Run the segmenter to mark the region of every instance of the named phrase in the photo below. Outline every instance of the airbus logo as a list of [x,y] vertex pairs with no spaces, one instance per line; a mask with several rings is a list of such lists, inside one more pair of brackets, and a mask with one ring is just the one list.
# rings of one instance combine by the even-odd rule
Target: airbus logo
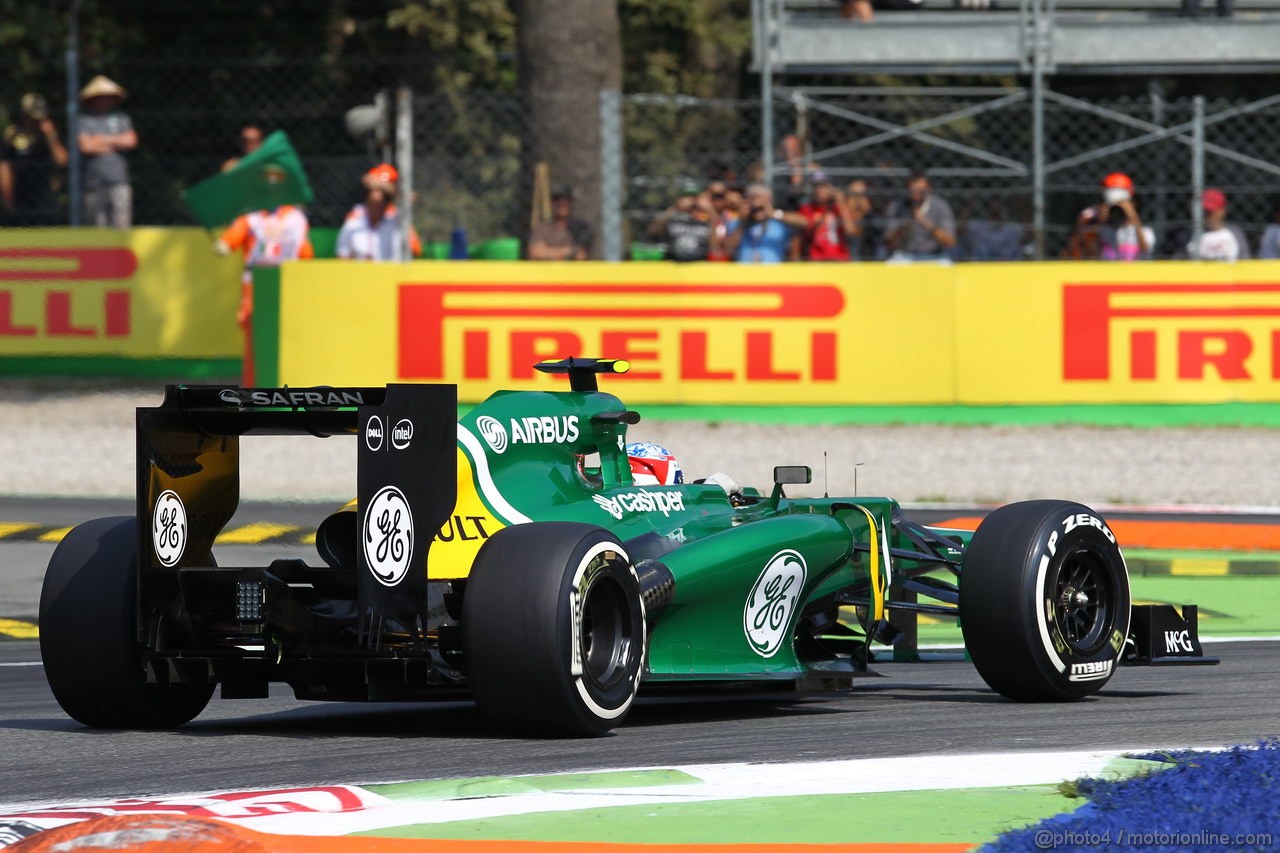
[[497,420],[488,416],[481,416],[476,423],[479,432],[486,442],[495,453],[500,454],[504,452],[508,445],[508,437],[505,427]]

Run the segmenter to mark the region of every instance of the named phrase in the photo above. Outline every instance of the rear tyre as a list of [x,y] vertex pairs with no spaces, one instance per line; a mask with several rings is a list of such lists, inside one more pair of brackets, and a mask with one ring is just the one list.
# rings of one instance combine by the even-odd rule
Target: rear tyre
[[541,736],[592,736],[604,734],[624,721],[638,688],[645,648],[645,616],[637,576],[621,543],[607,531],[589,524],[546,522],[507,527],[490,538],[479,551],[466,584],[462,628],[466,669],[478,707],[485,716],[511,729]]
[[1059,501],[1030,501],[1003,506],[984,518],[967,549],[960,575],[960,619],[966,647],[980,675],[991,688],[1011,699],[1026,701],[1059,701],[1077,699],[1097,692],[1111,677],[1129,629],[1130,595],[1126,566],[1113,534],[1098,514],[1082,504]]
[[213,692],[214,684],[151,685],[143,680],[142,649],[136,641],[137,547],[137,522],[133,516],[95,519],[74,528],[61,540],[50,561],[42,588],[39,617],[40,646],[46,677],[57,702],[70,717],[87,726],[110,728],[168,728],[188,722],[205,708]]

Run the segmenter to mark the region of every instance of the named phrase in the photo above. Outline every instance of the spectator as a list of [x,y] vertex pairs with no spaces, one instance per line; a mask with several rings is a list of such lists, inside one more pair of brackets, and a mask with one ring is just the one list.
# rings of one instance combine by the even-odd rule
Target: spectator
[[987,219],[970,219],[966,233],[969,259],[975,261],[1005,261],[1020,260],[1024,258],[1025,233],[1021,224],[1009,220],[1007,206],[1003,201],[992,201],[989,206]]
[[742,200],[740,193],[730,188],[724,180],[714,180],[707,186],[707,193],[713,213],[713,221],[714,237],[708,259],[718,261],[730,261],[729,256],[715,250],[716,240],[723,244],[730,224],[737,220]]
[[1275,199],[1272,205],[1272,222],[1265,227],[1259,246],[1258,257],[1264,259],[1280,259],[1280,199]]
[[540,223],[532,229],[529,240],[528,256],[532,260],[586,260],[590,256],[594,241],[594,234],[589,224],[573,216],[573,193],[570,187],[559,187],[551,195],[552,220]]
[[1076,226],[1062,257],[1074,259],[1133,260],[1150,258],[1155,241],[1154,231],[1142,223],[1134,200],[1135,190],[1132,180],[1124,173],[1117,172],[1106,175],[1102,181],[1103,201],[1084,209],[1078,217]]
[[[805,142],[797,134],[787,134],[781,140],[778,150],[779,172],[785,169],[788,173],[785,191],[779,198],[779,203],[786,207],[797,207],[805,201],[807,166],[805,160]],[[761,173],[755,180],[759,182],[766,181],[762,168]]]
[[[924,0],[841,0],[841,16],[847,19],[868,23],[874,20],[874,10],[889,11],[911,11],[923,8]],[[973,8],[988,8],[981,0],[956,0],[957,8],[961,8],[965,3],[976,4]]]
[[309,225],[306,215],[296,207],[286,205],[274,209],[255,212],[238,217],[216,242],[214,248],[218,255],[225,255],[236,249],[244,254],[245,268],[242,277],[242,294],[236,320],[245,334],[245,353],[242,383],[245,388],[254,385],[252,346],[253,268],[277,266],[284,261],[313,258],[314,254],[309,238]]
[[844,196],[824,173],[819,171],[810,176],[813,188],[811,198],[799,207],[799,214],[807,220],[804,232],[805,253],[808,260],[819,261],[848,261],[851,257],[849,247],[849,235],[860,229]]
[[1248,244],[1243,231],[1236,225],[1227,223],[1227,198],[1220,189],[1209,188],[1202,193],[1202,206],[1205,216],[1204,231],[1187,244],[1187,254],[1191,259],[1221,261],[1247,260],[1250,256]]
[[884,239],[891,261],[944,261],[949,259],[949,252],[957,243],[955,219],[950,205],[942,198],[932,193],[928,177],[922,172],[914,172],[908,180],[908,197],[891,203],[888,212],[889,223]]
[[[364,200],[349,212],[337,238],[336,254],[339,258],[372,261],[400,261],[405,259],[400,218],[394,203],[397,191],[398,171],[390,164],[380,164],[369,171],[361,180],[365,190]],[[421,257],[422,245],[416,231],[409,229],[409,250],[413,257]]]
[[868,217],[874,207],[868,193],[868,183],[862,179],[853,179],[847,186],[846,198],[854,226],[847,234],[850,260],[861,260],[863,253],[863,248],[867,241],[869,226]]
[[709,197],[700,193],[700,189],[696,184],[688,183],[683,186],[676,203],[661,214],[650,224],[649,237],[663,241],[665,249],[665,259],[677,261],[702,261],[708,258],[715,214]]
[[865,22],[871,22],[874,18],[874,14],[871,0],[841,0],[841,16],[847,19]]
[[127,93],[121,86],[103,75],[97,75],[82,89],[80,96],[84,109],[78,118],[78,146],[84,157],[84,209],[87,224],[102,227],[129,228],[132,223],[132,196],[127,162],[123,152],[135,150],[138,144],[137,134],[128,115],[119,109]]
[[728,226],[723,240],[715,238],[712,248],[739,262],[778,263],[787,259],[794,229],[804,229],[809,221],[798,213],[785,213],[774,208],[772,190],[766,185],[757,183],[748,187],[739,218]]
[[18,123],[5,128],[0,144],[0,204],[5,212],[5,220],[10,224],[27,226],[65,224],[65,219],[60,213],[54,186],[55,169],[66,169],[69,154],[60,140],[55,124],[49,116],[46,99],[38,93],[30,92],[23,95],[20,103],[21,115]]
[[241,151],[241,155],[227,159],[222,165],[221,171],[225,172],[235,167],[243,156],[247,156],[261,147],[264,137],[262,129],[255,125],[250,124],[243,127],[240,132],[238,141]]

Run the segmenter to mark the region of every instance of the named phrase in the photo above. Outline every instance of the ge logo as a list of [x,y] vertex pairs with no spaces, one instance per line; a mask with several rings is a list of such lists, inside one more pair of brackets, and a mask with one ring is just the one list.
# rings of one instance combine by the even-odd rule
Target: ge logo
[[407,573],[413,549],[414,530],[411,512],[407,500],[395,486],[386,486],[377,492],[366,509],[362,541],[366,562],[375,578],[385,586],[396,586]]
[[500,454],[504,452],[508,445],[508,438],[507,431],[500,422],[490,416],[481,416],[477,421],[477,427],[481,435],[495,453]]
[[176,565],[183,555],[188,536],[188,520],[184,505],[178,495],[173,490],[166,490],[157,498],[153,511],[152,528],[153,546],[158,559],[163,566],[168,567]]

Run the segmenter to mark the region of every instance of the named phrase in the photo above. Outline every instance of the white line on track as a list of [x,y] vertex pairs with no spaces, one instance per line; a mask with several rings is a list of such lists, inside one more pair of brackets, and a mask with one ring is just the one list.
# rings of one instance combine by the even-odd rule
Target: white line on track
[[20,662],[0,662],[0,667],[19,667],[42,666],[42,661],[22,661]]

